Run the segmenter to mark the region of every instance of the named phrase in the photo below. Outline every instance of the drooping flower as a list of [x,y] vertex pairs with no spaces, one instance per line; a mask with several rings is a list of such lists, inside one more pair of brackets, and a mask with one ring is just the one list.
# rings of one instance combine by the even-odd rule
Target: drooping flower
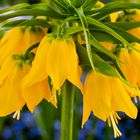
[[[49,85],[47,79],[41,82],[35,84],[27,88],[23,89],[22,88],[22,80],[29,71],[31,67],[31,65],[28,60],[26,61],[25,61],[21,59],[20,58],[15,60],[15,58],[11,57],[9,57],[6,61],[7,64],[4,65],[2,70],[0,72],[0,77],[3,75],[2,79],[3,78],[0,89],[0,116],[5,116],[14,112],[16,112],[14,116],[15,117],[19,118],[20,111],[25,104],[26,104],[30,111],[33,112],[33,111],[35,107],[43,98],[55,105],[55,102],[53,98],[52,97],[52,93],[51,93]],[[5,70],[7,70],[6,74],[5,71]]]
[[120,65],[126,77],[133,86],[136,86],[137,85],[138,77],[138,72],[136,67],[134,63],[131,59],[129,52],[130,51],[126,48],[122,48],[120,51],[119,56],[120,60],[122,60],[122,64],[121,62]]
[[137,83],[139,88],[140,88],[140,44],[136,43],[133,45],[134,50],[133,48],[130,52],[130,57],[136,68],[138,73],[138,79]]
[[120,119],[120,118],[117,113],[118,111],[121,112],[125,112],[128,116],[132,118],[136,118],[137,114],[137,109],[133,103],[132,104],[131,98],[125,89],[122,83],[118,78],[112,77],[107,76],[102,74],[98,72],[93,72],[92,70],[87,76],[84,85],[84,91],[85,91],[83,95],[83,116],[82,127],[87,120],[90,114],[90,112],[93,112],[95,116],[104,121],[108,121],[109,126],[113,125],[112,126],[114,131],[114,136],[115,138],[122,135],[121,134],[121,133],[117,127],[118,120]]
[[132,50],[128,50],[127,48],[123,48],[120,50],[119,57],[122,62],[120,64],[121,68],[127,79],[131,85],[131,87],[125,86],[127,90],[130,94],[131,96],[135,98],[136,96],[140,96],[140,92],[138,86],[138,77],[139,73],[138,71],[139,67],[138,69],[138,64],[134,64],[137,62],[135,62],[137,58],[136,57],[135,52]]
[[42,28],[34,27],[14,27],[14,28],[7,32],[3,37],[0,42],[0,66],[1,66],[5,59],[10,55],[12,56],[12,55],[17,53],[18,54],[23,53],[26,49],[34,44],[35,44],[41,40],[43,38],[44,34],[43,30],[40,29]]
[[30,73],[28,74],[24,80],[23,85],[23,87],[27,87],[31,85],[39,82],[45,79],[49,76],[51,78],[54,90],[59,90],[63,84],[66,79],[68,80],[76,86],[81,89],[82,89],[82,85],[80,80],[82,73],[79,65],[77,64],[79,63],[78,56],[76,52],[76,49],[75,44],[72,38],[65,39],[61,39],[50,37],[47,34],[41,42],[39,46],[34,60],[32,66]]

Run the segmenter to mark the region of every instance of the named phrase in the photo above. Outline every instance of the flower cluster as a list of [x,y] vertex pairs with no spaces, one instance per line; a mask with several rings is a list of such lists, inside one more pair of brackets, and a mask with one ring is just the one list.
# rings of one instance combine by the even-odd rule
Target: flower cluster
[[[22,11],[16,13],[17,15],[23,12],[26,16],[30,10],[37,16],[44,16],[44,9],[48,12],[47,18],[39,18],[35,17],[22,23],[40,24],[39,25],[19,26],[14,27],[5,34],[0,41],[0,116],[5,116],[14,112],[13,117],[19,119],[22,108],[26,105],[31,112],[33,112],[35,107],[44,99],[45,99],[57,108],[57,94],[61,94],[61,89],[64,85],[64,83],[68,81],[79,89],[83,96],[83,113],[82,128],[92,112],[98,118],[104,121],[107,121],[109,125],[113,127],[115,138],[122,135],[117,127],[118,121],[121,119],[117,112],[123,112],[128,116],[134,119],[137,117],[137,108],[131,98],[137,99],[140,95],[140,42],[139,40],[140,36],[138,33],[139,29],[132,29],[131,26],[125,30],[120,26],[124,27],[129,23],[119,24],[115,21],[126,21],[125,16],[115,12],[111,13],[108,8],[116,7],[114,2],[107,6],[98,1],[81,2],[81,5],[74,1],[68,1],[66,2],[62,0],[62,4],[54,0],[52,5],[48,8],[42,7],[47,5],[35,5],[30,9],[27,8],[24,12]],[[136,10],[136,12],[132,12],[130,16],[139,21],[139,10]],[[82,84],[81,80],[84,72],[86,72],[86,77]],[[121,7],[126,7],[123,3],[120,2],[117,4]],[[57,8],[56,11],[50,7],[54,4]],[[138,27],[138,22],[136,22],[135,27]],[[65,8],[65,4],[68,8],[68,10]],[[2,19],[6,18],[5,14]],[[88,7],[89,11],[85,8]],[[59,11],[57,15],[57,10]]]

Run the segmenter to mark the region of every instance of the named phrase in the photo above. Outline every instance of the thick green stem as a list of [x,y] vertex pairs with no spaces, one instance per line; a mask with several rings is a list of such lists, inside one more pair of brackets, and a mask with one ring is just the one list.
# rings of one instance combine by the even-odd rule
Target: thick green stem
[[74,88],[72,84],[68,82],[65,82],[65,85],[63,86],[62,95],[62,101],[61,116],[61,133],[60,140],[73,140],[73,117],[74,101]]

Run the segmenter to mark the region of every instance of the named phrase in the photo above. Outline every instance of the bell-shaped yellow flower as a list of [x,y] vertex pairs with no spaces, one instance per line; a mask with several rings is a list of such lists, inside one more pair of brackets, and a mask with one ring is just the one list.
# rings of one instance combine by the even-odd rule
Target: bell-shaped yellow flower
[[136,59],[139,59],[136,56],[134,51],[132,50],[129,51],[127,48],[123,48],[120,50],[119,57],[122,62],[120,62],[120,64],[121,68],[127,79],[130,84],[130,86],[128,86],[124,85],[124,86],[129,93],[132,98],[133,96],[136,100],[136,96],[140,97],[138,96],[140,96],[140,91],[138,87],[139,71],[138,64],[135,64]]
[[70,81],[72,83],[79,88],[82,89],[82,86],[80,78],[81,78],[82,73],[79,65],[77,64],[79,63],[78,56],[76,52],[76,49],[75,44],[72,38],[65,39],[61,39],[50,37],[47,34],[41,42],[39,46],[34,60],[32,66],[30,73],[28,74],[24,80],[23,85],[23,87],[28,87],[31,85],[46,79],[49,75],[52,81],[54,91],[55,90],[59,90],[60,88],[63,84],[66,79]]
[[138,72],[138,82],[137,83],[140,89],[140,44],[136,43],[135,43],[133,47],[134,49],[133,48],[130,52],[130,57],[136,68]]
[[83,116],[82,127],[87,120],[90,114],[90,112],[93,112],[95,116],[104,121],[108,120],[109,126],[112,125],[114,132],[114,136],[115,138],[121,135],[121,133],[117,127],[117,125],[118,121],[120,118],[117,113],[117,111],[124,112],[130,117],[132,118],[136,118],[137,114],[137,109],[134,104],[133,104],[129,95],[125,89],[122,83],[118,78],[112,77],[107,76],[97,72],[93,72],[92,70],[87,76],[84,85],[84,91],[85,91],[83,95]]
[[16,112],[15,116],[16,115],[18,115],[20,110],[21,110],[25,103],[32,113],[35,107],[43,98],[51,102],[55,105],[55,102],[53,98],[52,99],[52,94],[47,80],[37,83],[27,88],[22,89],[22,80],[29,71],[31,67],[31,65],[27,63],[20,59],[18,60],[14,60],[14,59],[10,57],[6,60],[7,64],[10,64],[10,70],[5,73],[5,69],[9,69],[9,65],[4,65],[2,70],[0,72],[0,78],[3,74],[3,82],[1,83],[0,92],[0,116],[5,116],[14,112]]
[[5,59],[10,55],[18,53],[19,55],[19,53],[23,53],[27,48],[38,42],[43,38],[44,34],[43,30],[39,29],[41,28],[33,27],[14,27],[14,28],[7,32],[3,37],[0,42],[0,66],[1,66]]
[[123,48],[120,50],[119,57],[122,62],[120,63],[121,69],[122,67],[123,72],[128,80],[132,85],[132,86],[136,87],[138,79],[138,71],[136,67],[136,66],[132,60],[130,56],[129,50],[127,48]]

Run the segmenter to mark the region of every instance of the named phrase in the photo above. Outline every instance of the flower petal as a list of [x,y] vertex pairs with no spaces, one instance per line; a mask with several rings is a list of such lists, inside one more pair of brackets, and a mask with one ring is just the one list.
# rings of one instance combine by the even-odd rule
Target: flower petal
[[14,112],[18,110],[22,110],[21,109],[24,105],[25,103],[21,95],[20,83],[21,79],[21,70],[20,68],[15,66],[11,71],[11,72],[8,76],[4,81],[4,82],[1,88],[0,89],[0,116],[5,116]]
[[137,114],[137,109],[133,103],[132,104],[131,98],[127,92],[126,91],[120,80],[116,78],[110,78],[110,83],[112,95],[112,106],[111,106],[113,111],[120,111],[125,112],[128,116],[132,118],[136,118]]
[[42,81],[43,80],[47,78],[47,74],[45,70],[46,63],[45,59],[46,61],[46,54],[48,51],[48,47],[50,46],[50,42],[45,36],[44,38],[41,42],[37,50],[36,55],[34,61],[33,59],[32,67],[28,75],[26,75],[23,81],[23,85],[22,83],[23,88],[26,87],[28,87]]
[[69,42],[68,43],[70,57],[69,68],[69,74],[67,78],[69,81],[80,89],[82,90],[80,91],[83,91],[83,87],[81,82],[82,72],[82,71],[78,63],[79,63],[78,56],[76,52],[76,47],[74,42],[72,38],[71,38]]
[[111,111],[111,92],[109,82],[107,76],[104,75],[97,72],[92,72],[90,73],[89,73],[86,79],[84,86],[85,94],[83,94],[83,97],[86,102],[90,107],[94,114],[96,116],[104,121],[107,119]]
[[48,82],[49,81],[45,80],[39,83],[37,83],[29,87],[25,88],[22,89],[22,95],[30,111],[33,112],[36,105],[37,106],[39,104],[46,95],[44,94],[49,94],[49,95],[51,94],[50,91],[49,87]]
[[69,63],[70,58],[69,49],[66,41],[65,40],[55,39],[52,42],[52,43],[48,51],[46,59],[47,64],[46,67],[46,71],[51,78],[53,85],[53,87],[57,90],[59,90],[62,85],[68,76],[68,69],[70,64]]

